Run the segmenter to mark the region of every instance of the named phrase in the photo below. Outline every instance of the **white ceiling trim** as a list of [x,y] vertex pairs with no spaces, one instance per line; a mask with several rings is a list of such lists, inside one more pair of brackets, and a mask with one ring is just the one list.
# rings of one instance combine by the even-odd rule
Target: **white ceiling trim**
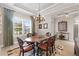
[[21,4],[14,4],[15,7],[20,8],[26,11],[30,11],[28,12],[35,14],[37,13],[32,10],[26,7]]
[[[54,7],[56,8],[51,8],[46,10],[46,11],[41,12],[42,15],[53,14],[63,13],[68,10],[67,8],[75,7],[76,7],[77,11],[79,9],[79,7],[78,9],[79,4],[74,4],[70,5],[64,4],[65,5],[61,4],[56,4],[59,5]],[[73,12],[73,9],[73,8],[69,10]],[[60,7],[61,7],[61,8],[60,9]]]
[[58,3],[54,3],[56,4],[49,6],[49,7],[42,10],[39,12],[43,12],[49,9],[50,8],[52,8],[58,5]]
[[[79,4],[75,3],[71,4],[70,2],[70,4],[66,3],[57,3],[55,4],[49,6],[49,7],[42,10],[41,9],[41,14],[44,15],[44,16],[49,14],[54,15],[59,14],[63,14],[67,12],[70,13],[77,12],[75,11],[79,12],[76,10],[79,10],[78,6],[79,8]],[[28,10],[27,10],[17,7],[13,4],[9,5],[11,4],[6,4],[0,3],[0,6],[13,10],[17,12],[23,13],[29,15],[36,15],[36,14]]]
[[13,5],[9,5],[5,3],[6,4],[1,3],[0,6],[6,8],[14,11],[17,12],[29,15],[36,15],[32,13],[23,9],[17,7]]

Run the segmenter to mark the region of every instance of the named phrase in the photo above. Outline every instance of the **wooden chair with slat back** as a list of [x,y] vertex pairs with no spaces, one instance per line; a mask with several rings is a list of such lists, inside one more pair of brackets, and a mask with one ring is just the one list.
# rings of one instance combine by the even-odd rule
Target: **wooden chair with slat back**
[[21,40],[18,36],[17,39],[19,44],[20,50],[20,54],[19,54],[20,56],[22,52],[22,56],[24,56],[24,53],[32,50],[33,49],[33,45],[27,44],[29,45],[23,46],[24,43],[23,40]]
[[52,33],[48,32],[47,31],[46,36],[51,36],[51,34]]
[[32,33],[28,33],[27,36],[28,37],[32,37]]
[[55,45],[56,35],[55,35],[51,37],[52,41],[51,40],[52,48],[52,54],[55,48]]
[[52,45],[53,41],[51,36],[49,39],[48,37],[48,47],[50,55],[51,55],[52,50],[50,49],[52,49]]
[[46,52],[46,56],[48,56],[48,52],[49,52],[51,56],[51,50],[50,50],[52,45],[51,42],[51,40],[53,39],[49,38],[46,40],[47,42],[48,43],[44,42],[44,40],[40,43],[39,48]]
[[48,56],[48,47],[47,42],[46,44],[47,39],[45,39],[41,41],[38,46],[39,50],[43,50],[40,52],[42,53],[42,51],[44,51],[45,51],[47,56]]
[[[57,36],[52,36],[50,37],[46,40],[44,40],[40,43],[39,48],[45,51],[46,52],[46,56],[48,56],[48,51],[50,54],[51,55],[52,54],[55,48],[55,37]],[[51,54],[51,52],[52,52],[52,53]]]

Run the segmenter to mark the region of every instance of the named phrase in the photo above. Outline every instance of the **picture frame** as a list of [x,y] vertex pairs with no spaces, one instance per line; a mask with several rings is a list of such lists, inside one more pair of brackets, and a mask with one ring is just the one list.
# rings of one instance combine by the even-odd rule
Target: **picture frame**
[[48,23],[44,23],[43,26],[44,29],[48,29]]
[[58,22],[58,31],[67,31],[67,21],[60,21],[62,22]]
[[39,29],[42,29],[42,24],[39,24]]

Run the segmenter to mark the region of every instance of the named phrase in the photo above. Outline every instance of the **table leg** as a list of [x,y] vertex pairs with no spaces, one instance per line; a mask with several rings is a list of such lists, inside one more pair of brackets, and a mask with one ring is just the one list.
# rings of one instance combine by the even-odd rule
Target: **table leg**
[[39,53],[38,48],[38,42],[35,42],[35,56],[38,56],[38,51]]
[[35,43],[33,46],[34,51],[33,49],[33,54],[35,57]]
[[37,57],[39,54],[38,43],[37,41],[36,45],[37,43]]

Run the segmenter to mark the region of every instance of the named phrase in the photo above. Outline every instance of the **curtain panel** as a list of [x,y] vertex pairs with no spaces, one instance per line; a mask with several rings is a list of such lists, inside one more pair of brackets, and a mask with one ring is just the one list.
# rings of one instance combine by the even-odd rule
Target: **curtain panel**
[[13,11],[8,9],[4,8],[4,12],[3,10],[4,14],[4,18],[3,25],[3,37],[4,41],[3,39],[4,47],[8,46],[13,45],[13,24],[12,19],[13,15]]
[[35,18],[34,20],[33,16],[29,16],[31,17],[32,25],[32,34],[35,35]]

